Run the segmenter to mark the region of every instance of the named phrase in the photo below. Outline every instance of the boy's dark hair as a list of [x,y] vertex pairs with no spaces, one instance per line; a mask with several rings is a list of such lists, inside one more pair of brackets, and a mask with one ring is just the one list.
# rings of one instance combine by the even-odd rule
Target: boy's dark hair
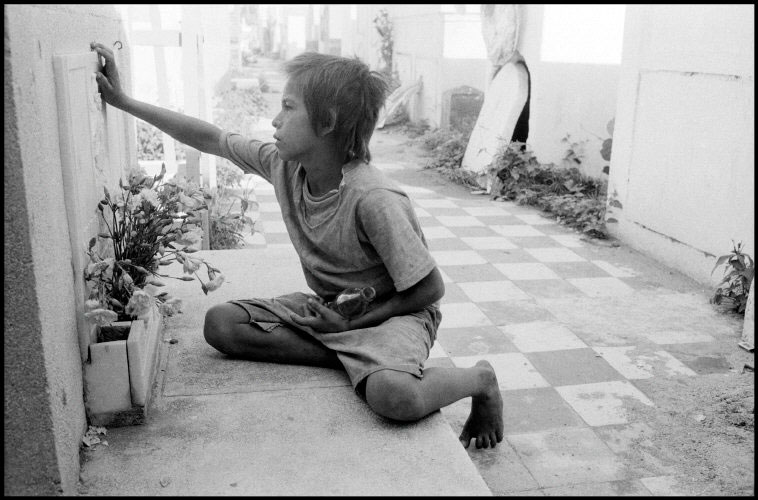
[[332,132],[348,161],[355,159],[370,161],[369,142],[388,91],[388,85],[382,74],[372,70],[356,57],[348,58],[312,52],[307,52],[297,56],[285,63],[284,70],[301,91],[314,133],[331,122],[331,109],[336,112],[335,128]]

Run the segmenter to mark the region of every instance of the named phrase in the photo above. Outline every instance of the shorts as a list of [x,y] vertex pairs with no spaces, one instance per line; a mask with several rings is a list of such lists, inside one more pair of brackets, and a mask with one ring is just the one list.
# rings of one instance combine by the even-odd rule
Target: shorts
[[367,328],[331,333],[319,333],[309,328],[294,323],[291,319],[292,312],[302,315],[308,298],[313,296],[299,292],[270,299],[249,299],[228,301],[245,309],[249,314],[250,322],[265,331],[270,331],[277,327],[287,328],[299,334],[311,336],[336,353],[347,373],[353,387],[359,394],[363,394],[363,381],[371,374],[377,371],[387,369],[409,373],[422,379],[424,363],[436,338],[437,329],[441,320],[441,312],[436,305],[428,306],[418,312],[390,318],[379,325]]

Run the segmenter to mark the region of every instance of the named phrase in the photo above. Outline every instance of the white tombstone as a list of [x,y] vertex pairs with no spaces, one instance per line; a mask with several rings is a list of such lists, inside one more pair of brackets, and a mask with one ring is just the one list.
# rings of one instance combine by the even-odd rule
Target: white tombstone
[[477,174],[485,173],[499,147],[504,143],[508,143],[512,136],[518,119],[526,103],[528,95],[528,73],[523,64],[517,62],[521,60],[517,53],[514,57],[500,69],[491,83],[485,94],[483,105],[469,140],[462,162],[462,168]]

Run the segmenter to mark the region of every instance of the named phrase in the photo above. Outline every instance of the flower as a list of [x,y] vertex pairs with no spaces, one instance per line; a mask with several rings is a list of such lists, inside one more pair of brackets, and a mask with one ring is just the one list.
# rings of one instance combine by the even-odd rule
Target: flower
[[191,275],[201,268],[202,260],[197,259],[184,255],[183,270],[185,274]]
[[177,298],[172,298],[163,303],[159,307],[159,312],[164,316],[172,316],[176,314],[181,312],[182,306],[183,305],[181,299]]
[[[104,197],[98,201],[96,213],[100,214],[100,231],[96,237],[90,239],[86,252],[90,260],[83,273],[89,292],[85,306],[85,316],[92,321],[102,324],[122,319],[126,316],[138,317],[146,315],[154,303],[165,317],[181,311],[181,300],[172,298],[167,291],[153,296],[143,290],[146,285],[163,286],[166,277],[192,282],[195,273],[204,265],[210,270],[210,264],[197,257],[189,258],[188,254],[196,250],[187,248],[200,242],[203,233],[199,211],[208,209],[203,188],[182,178],[163,181],[166,170],[164,164],[159,175],[149,176],[141,169],[133,169],[127,172],[127,181],[119,180],[120,192],[111,193],[107,187],[103,188]],[[171,276],[158,270],[174,261],[182,262],[184,273],[180,276]],[[216,290],[222,280],[216,280],[209,285]],[[201,289],[207,294],[207,288],[201,280]]]
[[154,300],[152,296],[143,290],[135,290],[132,295],[124,311],[131,316],[140,318],[149,315],[150,307],[153,304]]
[[207,293],[208,292],[217,290],[222,284],[224,282],[225,278],[223,274],[219,273],[217,276],[204,284],[204,291]]
[[117,313],[111,310],[107,309],[100,308],[84,313],[85,317],[86,317],[94,322],[99,325],[102,325],[114,322],[118,319]]

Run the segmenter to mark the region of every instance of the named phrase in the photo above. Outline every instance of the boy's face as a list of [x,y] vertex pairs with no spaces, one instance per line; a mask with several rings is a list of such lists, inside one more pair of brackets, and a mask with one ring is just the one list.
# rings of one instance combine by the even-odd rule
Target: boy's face
[[273,119],[272,124],[276,129],[274,136],[280,157],[283,161],[296,161],[305,162],[314,150],[315,145],[321,140],[312,128],[309,116],[299,87],[290,78],[285,86],[282,97],[282,108],[278,115]]

